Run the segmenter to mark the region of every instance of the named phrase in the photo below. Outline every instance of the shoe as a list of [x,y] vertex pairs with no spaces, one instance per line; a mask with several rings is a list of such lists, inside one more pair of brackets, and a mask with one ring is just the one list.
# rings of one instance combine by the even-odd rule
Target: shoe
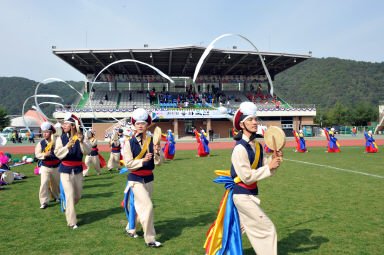
[[112,170],[114,169],[108,169],[109,173],[112,173]]
[[137,238],[140,237],[136,234],[137,233],[133,234],[127,231],[125,231],[125,234],[133,238]]
[[55,202],[61,202],[61,199],[57,198],[56,200],[55,198]]
[[149,243],[145,244],[149,247],[153,248],[157,248],[162,247],[162,244],[160,242],[156,241],[155,241],[151,243]]
[[69,226],[69,228],[73,229],[77,229],[79,227],[76,225],[72,225],[74,226]]
[[45,209],[49,206],[46,204],[44,204],[40,206],[40,209]]
[[101,175],[103,173],[97,173],[97,175]]

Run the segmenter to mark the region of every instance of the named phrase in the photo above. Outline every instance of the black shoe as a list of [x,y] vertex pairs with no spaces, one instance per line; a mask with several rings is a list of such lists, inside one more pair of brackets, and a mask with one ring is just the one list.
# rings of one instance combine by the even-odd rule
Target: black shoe
[[137,238],[140,237],[136,234],[133,234],[127,231],[125,231],[125,234],[133,238]]
[[49,206],[46,204],[44,204],[40,206],[40,209],[45,209]]
[[151,243],[149,243],[145,244],[149,247],[153,248],[157,248],[162,247],[162,244],[160,242],[156,241],[155,241]]

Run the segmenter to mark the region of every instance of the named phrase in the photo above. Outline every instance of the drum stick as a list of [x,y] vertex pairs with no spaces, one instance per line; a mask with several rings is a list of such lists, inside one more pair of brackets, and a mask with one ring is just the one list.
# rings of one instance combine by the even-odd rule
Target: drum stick
[[[273,153],[274,157],[278,156],[277,155],[277,150],[275,138],[276,137],[272,136],[273,145],[274,149],[273,147],[274,152]],[[280,156],[280,162],[284,161],[283,160],[282,156],[281,158]]]
[[276,143],[275,138],[276,137],[272,136],[273,148],[273,156],[276,157],[277,156],[277,152],[275,151],[277,151],[276,147]]

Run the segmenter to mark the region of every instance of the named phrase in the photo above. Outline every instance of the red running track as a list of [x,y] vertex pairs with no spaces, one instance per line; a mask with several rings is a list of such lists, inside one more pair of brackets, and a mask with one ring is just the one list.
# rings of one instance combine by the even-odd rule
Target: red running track
[[[14,154],[25,154],[34,153],[35,146],[9,146],[0,148],[0,151],[9,153]],[[341,147],[346,146],[360,146],[365,147],[365,139],[353,139],[351,140],[340,140],[338,141]],[[214,142],[209,144],[210,149],[233,149],[235,142]],[[198,143],[176,143],[176,150],[194,150],[198,148]],[[307,148],[314,147],[326,147],[328,143],[326,140],[307,140]],[[106,151],[110,151],[108,144],[98,145],[99,151]],[[287,141],[286,147],[296,147],[296,141]],[[384,145],[384,139],[376,139],[376,145]]]

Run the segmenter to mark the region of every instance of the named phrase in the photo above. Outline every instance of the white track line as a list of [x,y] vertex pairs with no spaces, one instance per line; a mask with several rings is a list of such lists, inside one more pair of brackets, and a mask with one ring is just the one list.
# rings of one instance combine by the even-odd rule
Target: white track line
[[365,173],[363,172],[346,169],[336,167],[325,165],[318,164],[309,162],[302,161],[290,159],[284,158],[284,160],[301,163],[311,165],[323,167],[329,168],[341,171],[353,173],[365,175],[378,178],[384,178],[384,176],[377,175]]

